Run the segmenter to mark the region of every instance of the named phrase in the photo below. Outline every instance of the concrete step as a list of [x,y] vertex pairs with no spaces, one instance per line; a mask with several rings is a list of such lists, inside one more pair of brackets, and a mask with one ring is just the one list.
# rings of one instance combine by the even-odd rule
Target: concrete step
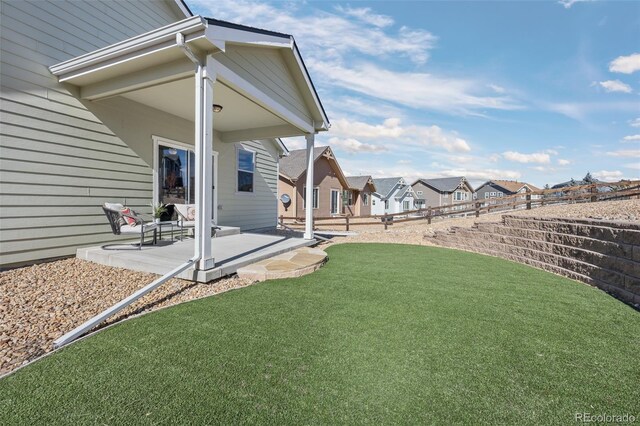
[[289,252],[245,266],[237,270],[237,274],[241,278],[249,279],[257,281],[263,281],[271,279],[277,279],[297,277],[309,274],[320,268],[327,261],[327,254],[323,250],[306,247]]
[[216,231],[215,236],[216,237],[223,237],[233,235],[237,235],[241,233],[240,228],[238,227],[224,226],[220,226],[218,230]]

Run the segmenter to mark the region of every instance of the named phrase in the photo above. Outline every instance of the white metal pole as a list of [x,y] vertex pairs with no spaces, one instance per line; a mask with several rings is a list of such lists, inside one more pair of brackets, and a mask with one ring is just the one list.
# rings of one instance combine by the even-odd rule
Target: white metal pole
[[310,240],[314,238],[313,225],[313,200],[314,178],[314,144],[315,134],[306,134],[307,150],[306,155],[307,153],[306,189],[305,200],[306,198],[305,223],[305,229],[304,238]]
[[199,241],[201,258],[198,269],[205,270],[213,268],[215,264],[212,254],[212,242],[211,233],[213,213],[212,204],[213,192],[212,187],[213,125],[213,86],[216,77],[211,64],[211,57],[207,56],[206,64],[203,68],[201,88],[202,88],[202,111],[201,134],[202,138],[201,143],[200,158],[196,157],[196,162],[200,163],[200,168],[202,172],[200,188],[196,187],[197,197],[200,201],[197,210],[196,219],[200,225],[202,236],[201,240]]
[[196,72],[195,85],[195,153],[196,159],[195,163],[196,173],[195,185],[196,201],[195,240],[195,251],[200,254],[201,258],[196,268],[202,270],[211,269],[214,265],[211,250],[211,184],[212,130],[208,130],[212,123],[212,87],[207,78],[206,65],[198,63]]

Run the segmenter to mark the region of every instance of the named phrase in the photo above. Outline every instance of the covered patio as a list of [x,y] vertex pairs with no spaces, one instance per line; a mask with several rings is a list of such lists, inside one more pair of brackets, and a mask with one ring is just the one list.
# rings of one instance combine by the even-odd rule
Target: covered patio
[[[189,269],[197,272],[182,272],[183,276],[214,277],[228,259],[225,245],[231,241],[224,238],[212,238],[212,221],[216,223],[218,208],[218,168],[214,161],[215,147],[222,144],[296,136],[306,136],[308,157],[307,190],[310,199],[313,186],[313,150],[315,133],[328,130],[329,122],[292,36],[203,17],[195,16],[52,66],[50,70],[61,83],[66,83],[82,101],[97,104],[118,101],[135,103],[193,122],[194,180],[193,200],[197,212],[193,240],[171,246],[145,249],[137,257],[132,254],[97,256],[97,249],[84,249],[83,253],[95,253],[94,259],[128,257],[127,267],[141,270],[135,263],[142,264],[156,253],[168,253],[173,250],[180,262],[191,262]],[[304,237],[305,244],[314,241],[312,214],[309,209]],[[161,187],[158,177],[158,168],[153,166],[153,201],[159,201],[158,192]],[[222,175],[219,179],[237,179],[236,175],[232,176]],[[247,253],[255,252],[256,247],[246,246]],[[275,228],[278,213],[272,219]]]
[[[254,218],[266,207],[273,210],[273,217],[268,218],[268,226],[275,228],[277,221],[277,156],[267,159],[273,167],[267,172],[276,183],[275,188],[264,185],[261,194],[254,193],[257,154],[255,150],[248,169],[241,168],[240,148],[236,146],[235,154],[219,165],[234,163],[218,178],[217,148],[233,152],[226,147],[233,143],[276,141],[281,137],[305,136],[307,148],[307,198],[311,200],[314,183],[313,154],[315,135],[330,128],[328,120],[293,37],[289,35],[198,16],[194,16],[52,66],[48,69],[89,109],[99,110],[101,105],[133,115],[140,111],[140,124],[126,117],[110,121],[110,129],[153,170],[153,201],[160,202],[159,193],[164,187],[156,162],[158,128],[163,127],[167,133],[175,130],[165,126],[165,121],[177,122],[192,131],[182,131],[182,142],[194,155],[189,155],[192,173],[186,178],[193,183],[183,204],[195,204],[194,239],[150,248],[135,253],[131,250],[107,251],[102,246],[81,250],[79,256],[103,263],[138,270],[154,269],[161,277],[53,342],[56,347],[69,343],[138,299],[176,276],[201,281],[208,281],[233,272],[243,263],[257,261],[283,252],[314,243],[312,209],[307,210],[305,235],[299,239],[247,234],[211,238],[214,225],[226,225],[217,221],[217,213],[225,207],[218,203],[218,185],[232,180],[235,184],[225,192],[226,205],[234,205],[233,215]],[[251,173],[252,183],[247,189],[244,185],[246,174]],[[137,131],[145,122],[147,131]]]

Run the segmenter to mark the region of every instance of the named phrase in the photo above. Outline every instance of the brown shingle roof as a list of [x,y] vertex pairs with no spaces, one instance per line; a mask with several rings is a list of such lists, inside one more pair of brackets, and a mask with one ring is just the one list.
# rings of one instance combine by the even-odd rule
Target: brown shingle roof
[[540,189],[531,184],[525,182],[521,182],[508,180],[493,180],[489,181],[511,192],[515,193],[519,191],[522,187],[526,185],[528,187],[533,191],[538,191]]

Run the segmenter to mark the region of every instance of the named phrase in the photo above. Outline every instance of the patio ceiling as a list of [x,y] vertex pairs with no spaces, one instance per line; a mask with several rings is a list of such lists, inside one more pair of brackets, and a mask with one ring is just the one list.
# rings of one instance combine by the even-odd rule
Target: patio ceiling
[[[191,121],[195,118],[195,66],[175,40],[177,35],[183,35],[186,46],[202,60],[209,55],[215,72],[214,103],[222,105],[224,109],[214,117],[213,126],[223,142],[311,134],[328,129],[329,123],[293,40],[290,36],[196,16],[49,67],[51,71],[60,81],[77,87],[80,98],[97,102],[117,95]],[[259,71],[266,66],[260,62],[260,53],[276,59],[275,69],[281,74],[260,80]],[[236,67],[232,53],[249,62],[247,67]],[[245,52],[257,52],[254,58]],[[235,52],[243,48],[244,56]],[[281,84],[279,78],[287,84]]]

